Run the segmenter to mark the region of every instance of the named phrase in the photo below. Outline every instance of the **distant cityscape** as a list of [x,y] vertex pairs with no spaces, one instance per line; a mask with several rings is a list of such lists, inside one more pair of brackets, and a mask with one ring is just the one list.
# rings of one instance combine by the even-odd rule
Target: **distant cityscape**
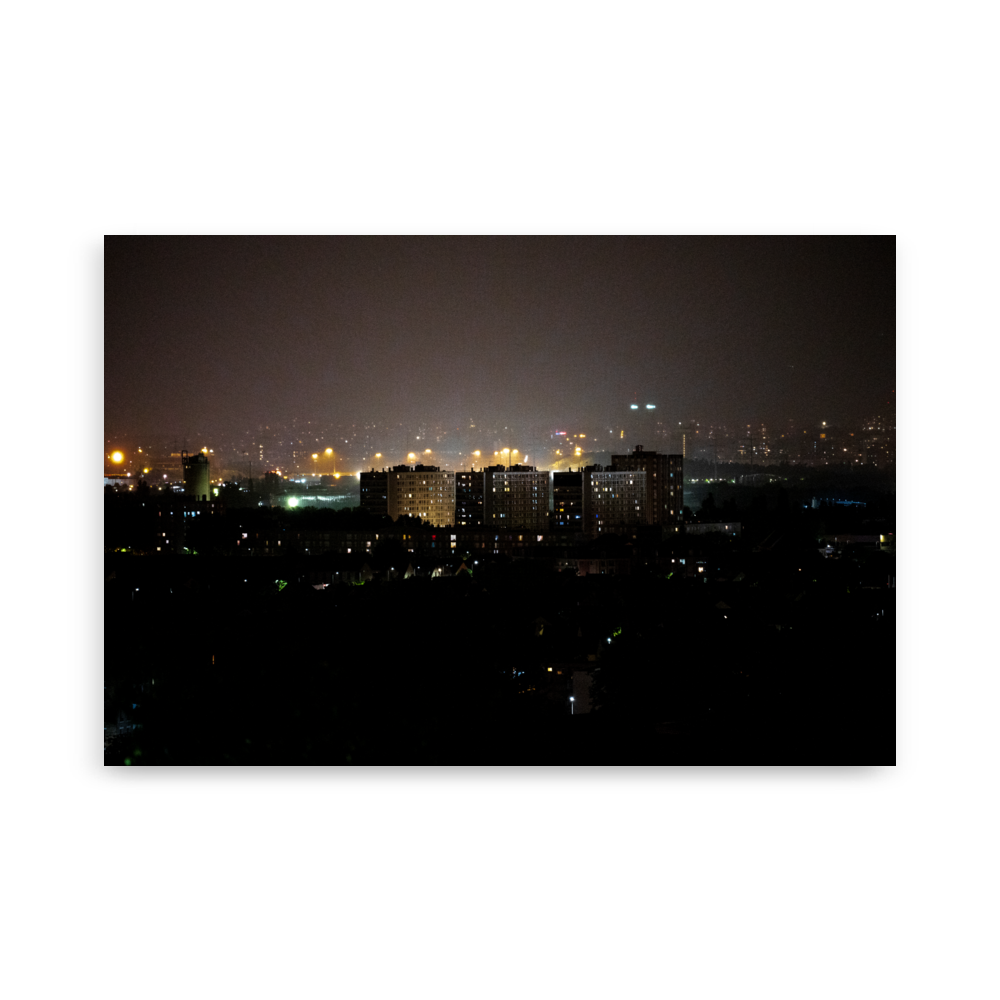
[[[894,480],[895,429],[892,409],[853,426],[788,426],[778,434],[763,426],[741,430],[693,421],[673,428],[657,421],[653,405],[631,408],[618,431],[571,430],[514,434],[506,427],[449,429],[423,425],[406,434],[398,428],[323,428],[308,421],[266,431],[241,442],[215,442],[193,451],[156,441],[108,452],[104,482],[107,493],[146,497],[144,529],[124,533],[108,551],[176,555],[203,549],[245,555],[368,553],[391,533],[407,551],[452,556],[477,553],[527,555],[606,535],[649,538],[714,530],[736,538],[741,530],[736,493],[722,506],[725,489],[791,488],[810,506],[832,503],[865,505],[858,490],[866,473],[884,484]],[[296,510],[352,513],[352,523],[310,525],[240,517],[238,511]],[[803,472],[821,474],[825,469],[839,477],[834,497],[805,496]],[[426,448],[405,452],[406,461],[392,463],[412,441]],[[656,451],[636,440],[672,446],[676,451]],[[449,536],[425,535],[425,528],[453,530]],[[502,442],[527,438],[523,451]],[[367,458],[374,464],[353,472]],[[540,464],[527,464],[533,452]]]
[[419,464],[452,470],[519,464],[554,473],[583,465],[611,465],[611,454],[633,451],[635,447],[718,465],[862,465],[885,469],[895,463],[895,406],[889,400],[883,410],[851,423],[789,421],[779,427],[763,424],[737,426],[692,420],[675,424],[659,420],[655,404],[629,404],[617,426],[541,427],[534,425],[481,425],[472,420],[459,427],[424,422],[411,427],[383,424],[338,424],[299,418],[286,425],[261,425],[239,437],[220,440],[210,429],[186,436],[164,434],[139,438],[125,434],[106,438],[105,476],[144,479],[151,483],[182,482],[182,451],[209,455],[213,484],[261,478],[268,473],[305,486],[377,469]]
[[389,765],[874,763],[894,760],[896,539],[894,243],[890,239],[216,239],[111,238],[106,261],[104,599],[108,636],[104,683],[105,762],[110,764]]

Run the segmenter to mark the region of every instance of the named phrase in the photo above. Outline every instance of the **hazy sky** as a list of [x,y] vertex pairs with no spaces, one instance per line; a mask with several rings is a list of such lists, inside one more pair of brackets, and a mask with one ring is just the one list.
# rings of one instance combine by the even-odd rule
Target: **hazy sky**
[[522,424],[607,421],[633,401],[655,403],[665,419],[773,423],[789,418],[837,422],[879,410],[895,388],[895,238],[886,237],[107,237],[105,241],[105,422],[108,433],[190,433],[200,428],[222,435],[298,416],[322,420],[465,423],[470,418]]

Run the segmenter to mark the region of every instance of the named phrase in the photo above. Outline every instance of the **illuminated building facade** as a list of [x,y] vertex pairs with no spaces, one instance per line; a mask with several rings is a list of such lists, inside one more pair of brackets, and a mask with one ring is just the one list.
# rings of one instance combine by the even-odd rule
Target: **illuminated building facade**
[[456,500],[455,525],[466,527],[483,525],[484,495],[484,471],[471,470],[469,471],[456,471],[455,476],[455,488]]
[[645,451],[642,446],[637,446],[632,453],[625,455],[612,455],[612,471],[641,471],[646,473],[646,523],[679,526],[683,520],[683,456],[678,454],[660,454],[655,451]]
[[509,468],[499,465],[484,469],[484,526],[492,528],[521,528],[533,531],[546,531],[548,524],[549,472],[538,472],[534,467],[514,465]]
[[600,466],[585,468],[582,473],[583,499],[583,523],[586,534],[593,536],[608,532],[617,532],[635,525],[646,523],[647,475],[644,470],[606,470]]
[[552,476],[553,497],[552,525],[555,530],[564,531],[583,531],[583,502],[584,490],[582,469],[575,472],[571,470],[564,472],[554,472]]
[[403,516],[419,517],[434,527],[443,527],[455,524],[456,476],[454,472],[441,471],[438,467],[401,465],[393,468],[387,475],[387,502],[388,514],[394,521]]

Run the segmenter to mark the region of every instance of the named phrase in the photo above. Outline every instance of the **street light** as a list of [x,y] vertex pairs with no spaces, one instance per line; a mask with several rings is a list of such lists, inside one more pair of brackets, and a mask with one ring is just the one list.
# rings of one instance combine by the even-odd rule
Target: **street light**
[[571,715],[575,714],[574,709],[574,704],[575,700],[574,696],[569,696],[569,700],[571,704]]

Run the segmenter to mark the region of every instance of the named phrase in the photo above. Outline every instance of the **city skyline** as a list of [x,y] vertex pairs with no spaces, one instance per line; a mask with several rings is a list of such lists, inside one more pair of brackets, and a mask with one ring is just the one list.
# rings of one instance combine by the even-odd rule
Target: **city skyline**
[[781,426],[751,425],[740,427],[692,421],[670,427],[654,418],[655,411],[624,411],[623,419],[613,428],[565,425],[566,431],[527,425],[519,428],[471,423],[468,427],[451,428],[424,422],[408,429],[398,425],[331,425],[296,419],[289,425],[266,425],[230,440],[211,434],[194,436],[154,435],[132,441],[116,434],[106,438],[105,471],[139,474],[163,465],[179,466],[181,450],[202,451],[212,459],[212,479],[241,478],[271,470],[286,475],[356,474],[366,469],[421,462],[459,469],[521,461],[556,471],[581,464],[609,462],[612,453],[642,448],[718,463],[891,465],[895,462],[895,404],[892,396],[880,415],[872,415],[860,422],[835,424],[824,420],[812,425],[793,420]]

